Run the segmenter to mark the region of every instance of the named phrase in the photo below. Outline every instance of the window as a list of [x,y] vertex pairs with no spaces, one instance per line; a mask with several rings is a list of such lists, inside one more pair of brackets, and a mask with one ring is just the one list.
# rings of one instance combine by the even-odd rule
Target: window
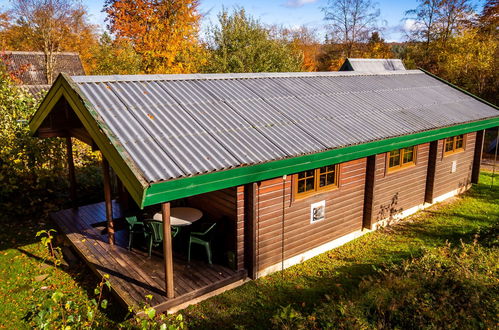
[[333,188],[337,186],[338,176],[338,165],[330,165],[319,168],[298,173],[296,176],[295,185],[295,197],[304,197],[319,191],[327,190]]
[[444,155],[450,154],[464,150],[464,135],[457,135],[459,136],[450,137],[445,139],[444,144]]
[[395,150],[389,152],[388,170],[396,170],[405,167],[410,166],[415,164],[416,156],[416,146],[409,147]]

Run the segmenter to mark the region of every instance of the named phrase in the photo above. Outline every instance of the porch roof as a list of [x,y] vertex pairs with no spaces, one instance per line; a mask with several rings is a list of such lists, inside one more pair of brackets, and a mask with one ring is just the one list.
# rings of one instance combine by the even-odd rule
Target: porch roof
[[141,207],[192,195],[288,174],[329,164],[353,159],[402,147],[499,125],[498,108],[423,71],[408,70],[379,73],[340,72],[183,75],[92,76],[74,76],[60,75],[30,122],[33,135],[61,97],[66,100]]

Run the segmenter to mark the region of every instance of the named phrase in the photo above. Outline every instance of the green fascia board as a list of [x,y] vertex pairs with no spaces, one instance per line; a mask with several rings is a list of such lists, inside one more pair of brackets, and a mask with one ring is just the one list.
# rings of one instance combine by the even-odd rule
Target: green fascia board
[[104,122],[100,120],[98,114],[76,84],[65,74],[60,74],[56,80],[32,118],[29,123],[31,135],[34,136],[42,123],[61,98],[64,97],[69,104],[101,151],[132,197],[139,206],[142,206],[146,189],[148,185],[121,144]]
[[425,143],[457,135],[499,126],[499,117],[494,117],[489,119],[463,124],[386,139],[363,144],[350,146],[307,155],[264,163],[251,166],[247,166],[195,176],[183,178],[152,184],[146,191],[143,207],[199,194],[260,181],[291,174],[332,164],[345,162],[397,149]]

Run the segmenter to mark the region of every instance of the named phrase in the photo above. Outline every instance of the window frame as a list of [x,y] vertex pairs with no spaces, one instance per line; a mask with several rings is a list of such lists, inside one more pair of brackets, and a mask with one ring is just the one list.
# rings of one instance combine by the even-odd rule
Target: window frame
[[[395,172],[403,169],[415,166],[417,163],[418,150],[418,146],[416,144],[415,146],[411,146],[403,148],[397,149],[392,150],[386,153],[386,171],[389,173]],[[391,154],[391,153],[398,150],[399,154],[399,165],[394,166],[390,166]],[[412,161],[405,163],[403,162],[405,153],[405,149],[409,149],[407,148],[413,148],[413,157]]]
[[[293,199],[301,199],[328,191],[336,189],[339,187],[339,180],[340,164],[331,164],[333,165],[328,165],[313,169],[314,173],[313,177],[314,179],[314,189],[300,193],[298,191],[298,182],[300,181],[298,177],[299,173],[306,172],[306,171],[299,172],[293,175]],[[335,166],[334,173],[334,183],[320,187],[320,169],[329,166]],[[333,171],[327,171],[321,175],[327,174]]]
[[[466,134],[459,134],[459,135],[448,137],[443,139],[443,157],[447,156],[465,151],[466,141]],[[451,138],[453,139],[452,143],[453,147],[450,151],[446,151],[447,139],[449,139]],[[457,138],[459,137],[462,136],[462,147],[456,148],[456,145],[458,140]]]

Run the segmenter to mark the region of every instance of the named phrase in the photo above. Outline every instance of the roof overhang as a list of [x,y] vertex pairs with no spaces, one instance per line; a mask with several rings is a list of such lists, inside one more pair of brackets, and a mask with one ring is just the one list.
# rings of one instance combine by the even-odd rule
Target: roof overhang
[[114,136],[103,120],[101,120],[92,106],[69,76],[63,73],[58,76],[29,123],[31,135],[35,136],[39,128],[60,99],[64,98],[77,116],[103,155],[108,161],[132,197],[139,206],[143,205],[145,193],[148,184],[143,178],[140,172],[135,166],[130,158],[124,149]]

